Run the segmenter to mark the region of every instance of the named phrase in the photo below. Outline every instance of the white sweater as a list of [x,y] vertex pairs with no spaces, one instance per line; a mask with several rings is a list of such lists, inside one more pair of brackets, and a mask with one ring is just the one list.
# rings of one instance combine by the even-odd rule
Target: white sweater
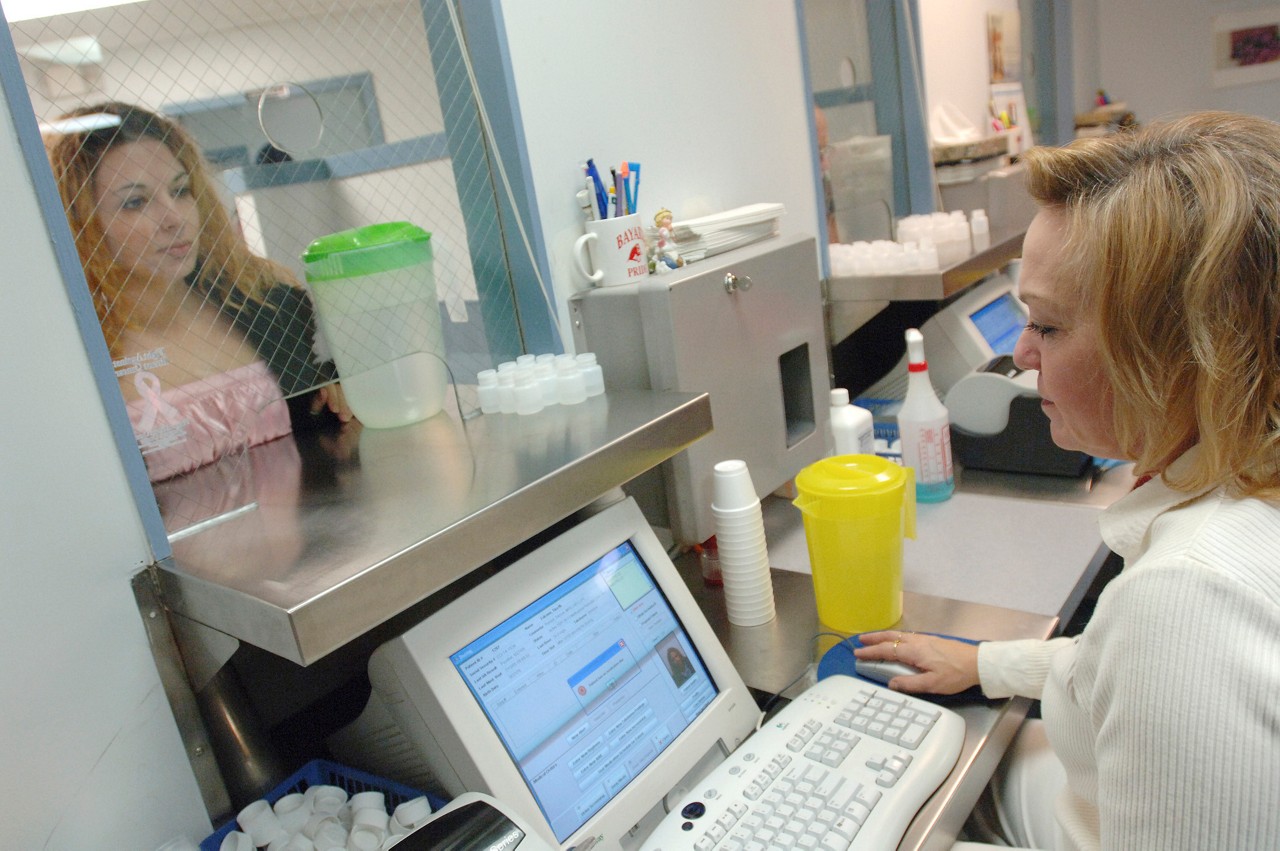
[[1060,849],[1188,849],[1280,849],[1280,504],[1252,499],[1231,499],[1218,490],[1198,495],[1174,492],[1157,478],[1117,502],[1101,516],[1102,539],[1125,560],[1125,570],[1104,589],[1092,619],[1079,637],[1039,641],[991,642],[979,646],[979,670],[983,691],[992,698],[1015,694],[1041,698],[1046,732],[1066,770],[1067,788],[1056,807]]

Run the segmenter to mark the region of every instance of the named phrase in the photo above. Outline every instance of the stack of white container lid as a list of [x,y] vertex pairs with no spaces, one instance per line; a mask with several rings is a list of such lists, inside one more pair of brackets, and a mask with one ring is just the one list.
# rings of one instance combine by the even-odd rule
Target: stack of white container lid
[[882,240],[830,246],[829,253],[833,275],[840,277],[927,273],[951,266],[990,246],[989,224],[984,210],[976,209],[969,220],[963,211],[909,216],[898,220],[897,241]]
[[523,354],[515,360],[502,363],[495,369],[482,370],[477,375],[479,403],[483,414],[513,413],[523,415],[534,414],[550,406],[579,404],[587,399],[604,393],[603,374],[593,352],[576,354]]

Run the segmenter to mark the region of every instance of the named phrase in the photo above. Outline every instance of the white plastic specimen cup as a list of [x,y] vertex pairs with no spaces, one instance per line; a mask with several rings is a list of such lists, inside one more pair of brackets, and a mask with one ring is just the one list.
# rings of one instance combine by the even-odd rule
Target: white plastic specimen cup
[[280,839],[287,839],[287,834],[269,803],[261,798],[243,808],[237,816],[237,822],[243,831],[250,836],[255,846],[262,847]]
[[358,792],[349,798],[349,805],[353,813],[365,809],[375,809],[384,814],[386,813],[385,795],[381,792],[374,790]]
[[724,510],[736,510],[749,508],[753,505],[758,506],[759,502],[745,461],[735,459],[718,462],[713,469],[713,509]]
[[426,822],[433,812],[431,806],[426,796],[420,796],[403,802],[394,809],[394,820],[404,827],[411,829],[416,829]]
[[336,815],[340,812],[347,801],[348,797],[346,790],[340,787],[328,785],[310,786],[304,795],[310,798],[313,813],[325,813]]
[[311,816],[310,804],[302,793],[292,793],[281,797],[272,807],[284,830],[291,834],[300,832]]
[[240,831],[233,830],[224,837],[219,847],[219,851],[254,851],[255,846],[250,835]]

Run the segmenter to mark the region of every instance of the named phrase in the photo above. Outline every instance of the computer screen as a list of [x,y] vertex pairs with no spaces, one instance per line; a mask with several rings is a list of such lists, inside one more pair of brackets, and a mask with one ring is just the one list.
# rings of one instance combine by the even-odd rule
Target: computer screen
[[994,355],[1012,354],[1017,340],[1026,323],[1027,317],[1020,304],[1011,291],[1006,291],[977,310],[969,314],[970,320],[991,349]]
[[650,763],[714,698],[717,690],[683,628],[629,539],[618,545],[560,585],[449,656],[527,784],[558,840],[564,840]]
[[668,556],[632,500],[626,499],[560,534],[373,653],[369,670],[374,692],[446,795],[485,792],[512,807],[548,840],[568,845],[593,837],[601,849],[627,847],[627,836],[639,822],[660,818],[663,798],[693,773],[719,761],[752,732],[759,717],[758,708]]
[[936,388],[944,394],[970,371],[1000,354],[1011,354],[1015,343],[1027,320],[1026,309],[1016,295],[1016,282],[1011,275],[1001,272],[992,275],[976,284],[942,309],[922,325],[931,378]]

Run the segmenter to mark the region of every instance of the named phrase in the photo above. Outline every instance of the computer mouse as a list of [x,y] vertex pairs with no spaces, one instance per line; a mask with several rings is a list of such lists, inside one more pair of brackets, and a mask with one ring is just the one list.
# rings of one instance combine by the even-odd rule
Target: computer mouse
[[896,676],[907,676],[921,673],[920,669],[904,663],[890,660],[874,660],[855,658],[855,672],[862,677],[885,685]]

